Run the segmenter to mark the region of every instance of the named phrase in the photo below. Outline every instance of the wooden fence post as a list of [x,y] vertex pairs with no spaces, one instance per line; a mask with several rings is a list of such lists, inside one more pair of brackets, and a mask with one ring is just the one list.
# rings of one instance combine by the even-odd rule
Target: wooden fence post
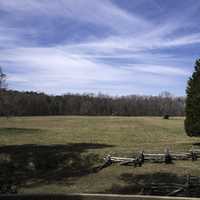
[[165,151],[165,163],[167,164],[171,164],[172,162],[172,157],[171,156],[168,148],[166,148]]
[[190,174],[187,175],[186,188],[186,195],[189,196],[190,196],[190,189],[191,179]]
[[142,163],[144,163],[144,151],[142,150],[139,157],[140,157]]
[[191,152],[192,161],[196,161],[197,159],[197,154],[198,153],[194,152],[193,148]]

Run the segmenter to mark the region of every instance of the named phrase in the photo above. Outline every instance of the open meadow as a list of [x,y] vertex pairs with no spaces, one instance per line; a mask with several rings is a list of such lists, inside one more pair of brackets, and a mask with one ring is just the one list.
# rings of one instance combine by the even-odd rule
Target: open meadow
[[187,151],[193,147],[199,148],[200,142],[199,138],[188,137],[184,131],[184,118],[172,118],[165,120],[160,117],[99,117],[54,116],[50,117],[22,117],[0,118],[0,159],[5,159],[13,161],[13,169],[5,175],[16,178],[20,186],[19,193],[61,193],[69,192],[76,193],[80,192],[85,193],[110,193],[139,194],[138,184],[143,184],[152,180],[156,182],[163,181],[168,182],[176,180],[181,180],[181,177],[188,174],[200,176],[200,161],[178,161],[168,165],[164,164],[146,163],[141,167],[113,165],[100,171],[96,172],[95,167],[103,163],[103,157],[109,154],[113,155],[130,157],[134,154],[143,150],[146,152],[163,152],[167,146],[171,151],[180,152]]

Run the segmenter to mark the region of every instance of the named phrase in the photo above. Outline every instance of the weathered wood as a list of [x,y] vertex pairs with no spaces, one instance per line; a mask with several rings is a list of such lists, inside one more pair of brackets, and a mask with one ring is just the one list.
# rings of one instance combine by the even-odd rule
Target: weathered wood
[[179,193],[183,191],[185,189],[182,187],[180,188],[179,188],[175,190],[174,191],[169,193],[169,194],[166,195],[168,196],[174,196]]
[[130,158],[116,157],[110,157],[111,161],[116,162],[124,162],[122,161],[126,162],[125,161],[129,162],[133,162],[137,160],[134,158]]
[[174,160],[190,160],[194,161],[197,160],[198,157],[200,157],[200,149],[193,149],[188,152],[180,153],[170,153],[168,148],[167,150],[166,148],[165,153],[144,153],[144,151],[138,154],[134,154],[134,157],[130,158],[131,157],[122,157],[112,156],[108,155],[106,159],[108,159],[113,163],[120,163],[120,165],[126,165],[133,164],[141,166],[145,161],[157,163],[161,163],[165,162],[166,163],[170,163]]
[[153,156],[151,157],[158,156],[162,157],[166,154],[162,153],[156,153],[158,154],[154,153],[144,153],[145,158],[147,156]]
[[118,163],[121,165],[129,165],[132,164],[130,165],[135,164],[131,161],[132,162],[129,161],[125,161]]
[[200,153],[200,149],[191,149],[188,151],[193,152],[191,151],[198,153]]
[[[163,161],[164,163],[165,159],[165,155],[163,153],[163,156],[158,155],[150,156],[146,156],[146,154],[144,154],[144,159],[142,160],[141,158],[142,162],[145,161],[154,160]],[[134,162],[138,159],[137,158],[133,158],[119,157],[118,157],[112,157],[110,158],[112,162]],[[174,154],[170,155],[172,158],[172,160],[188,160],[191,158],[187,155],[182,155],[184,154],[177,155],[179,154],[173,155]]]
[[[192,157],[191,153],[170,153],[172,154],[168,154],[171,156],[172,160],[187,160],[192,159]],[[154,160],[156,159],[161,160],[165,159],[166,154],[165,156],[165,154],[159,154],[161,153],[157,154],[153,153],[155,154],[148,154],[150,153],[146,154],[145,152],[144,156],[144,160],[151,160],[155,159]]]
[[143,151],[138,155],[140,156],[138,156],[142,163],[144,163],[145,156],[144,155],[144,151]]

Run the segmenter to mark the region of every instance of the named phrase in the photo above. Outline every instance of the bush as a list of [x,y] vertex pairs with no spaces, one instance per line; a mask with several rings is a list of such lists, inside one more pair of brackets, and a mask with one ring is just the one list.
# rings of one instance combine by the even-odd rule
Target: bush
[[170,116],[169,115],[165,115],[164,114],[163,119],[169,119]]

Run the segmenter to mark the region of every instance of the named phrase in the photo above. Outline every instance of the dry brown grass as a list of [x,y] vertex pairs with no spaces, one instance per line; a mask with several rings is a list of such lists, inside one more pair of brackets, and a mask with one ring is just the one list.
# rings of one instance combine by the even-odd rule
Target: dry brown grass
[[[183,124],[184,118],[172,118],[169,120],[164,120],[160,117],[60,117],[56,116],[54,117],[28,117],[0,118],[0,146],[11,145],[19,146],[24,144],[51,145],[56,144],[60,145],[77,144],[93,144],[106,145],[102,148],[89,148],[84,150],[83,154],[97,154],[101,158],[107,154],[131,156],[135,152],[143,150],[147,152],[163,152],[167,146],[173,151],[180,152],[188,150],[194,145],[197,149],[200,138],[191,138],[185,135]],[[199,161],[195,162],[182,161],[171,165],[159,164],[145,164],[140,168],[120,166],[115,165],[105,169],[97,173],[92,173],[78,177],[68,177],[66,181],[50,183],[44,182],[37,186],[37,184],[32,187],[25,187],[21,188],[21,192],[39,192],[41,193],[50,191],[54,193],[61,192],[91,192],[95,193],[100,192],[112,192],[112,186],[116,184],[125,189],[131,183],[122,178],[124,174],[128,174],[132,177],[137,175],[162,174],[167,174],[177,176],[181,176],[189,173],[193,175],[200,175]]]

